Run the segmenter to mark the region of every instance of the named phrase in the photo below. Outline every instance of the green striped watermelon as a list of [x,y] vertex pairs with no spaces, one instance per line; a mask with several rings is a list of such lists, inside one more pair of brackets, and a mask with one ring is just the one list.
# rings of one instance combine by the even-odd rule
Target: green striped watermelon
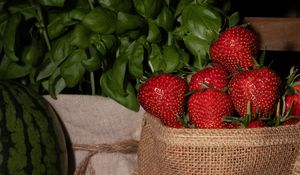
[[14,82],[0,81],[0,175],[66,175],[68,165],[66,143],[62,127],[55,113],[45,99],[40,94],[21,84]]

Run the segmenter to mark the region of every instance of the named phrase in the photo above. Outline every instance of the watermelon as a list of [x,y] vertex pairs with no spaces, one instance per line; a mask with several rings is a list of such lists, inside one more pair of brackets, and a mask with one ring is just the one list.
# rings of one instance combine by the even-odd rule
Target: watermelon
[[63,129],[58,117],[47,101],[40,94],[26,86],[12,81],[0,81],[0,175],[67,175],[67,170],[68,166],[66,141]]

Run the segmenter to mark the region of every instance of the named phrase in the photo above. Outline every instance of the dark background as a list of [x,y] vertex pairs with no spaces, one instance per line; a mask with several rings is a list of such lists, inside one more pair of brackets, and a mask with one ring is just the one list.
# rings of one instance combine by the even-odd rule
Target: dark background
[[[238,11],[241,17],[295,17],[300,18],[300,0],[271,1],[261,0],[251,0],[247,1],[241,0],[232,0],[232,7],[233,11]],[[284,77],[288,75],[290,67],[294,65],[300,67],[300,52],[292,52],[266,51],[266,63],[270,63],[272,60],[273,64],[271,66],[274,70],[278,72],[280,76],[284,78]],[[299,30],[300,33],[300,27]]]

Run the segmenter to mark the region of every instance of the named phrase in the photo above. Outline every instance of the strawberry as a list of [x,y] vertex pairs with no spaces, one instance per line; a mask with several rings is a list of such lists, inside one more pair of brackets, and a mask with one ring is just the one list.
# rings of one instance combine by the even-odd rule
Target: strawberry
[[229,78],[229,75],[227,71],[222,66],[217,64],[213,64],[213,65],[205,67],[205,68],[198,71],[194,74],[193,74],[189,83],[189,90],[192,91],[197,90],[201,90],[204,88],[201,83],[214,88],[218,90],[221,90],[226,87],[229,81],[228,76]]
[[291,111],[290,115],[299,116],[300,116],[300,85],[297,85],[293,87],[294,91],[294,94],[290,94],[286,95],[285,99],[286,107],[286,112],[291,108],[292,108]]
[[247,126],[247,128],[257,128],[266,127],[267,126],[265,122],[261,120],[254,120],[250,121],[250,122]]
[[171,127],[178,128],[183,127],[177,119],[177,117],[181,117],[184,113],[185,101],[185,94],[187,93],[188,87],[186,81],[178,76],[170,74],[163,73],[156,76],[150,77],[145,83],[141,85],[138,91],[138,99],[140,104],[144,109],[144,110],[148,112],[154,116],[160,118],[162,122],[166,125]]
[[255,63],[254,59],[257,55],[258,51],[258,41],[256,33],[248,28],[240,26],[235,26],[226,30],[222,33],[217,41],[211,46],[210,51],[210,55],[213,62],[218,63],[222,65],[231,73],[235,72],[239,66],[246,70],[250,67],[255,67]]
[[229,83],[229,87],[228,92],[232,100],[236,110],[241,116],[247,116],[247,106],[249,101],[251,108],[251,115],[253,116],[268,117],[273,111],[278,99],[281,80],[277,73],[269,68],[263,67],[251,70],[246,70],[238,73],[233,76]]
[[299,123],[300,119],[300,118],[292,118],[290,119],[289,119],[285,121],[282,122],[281,125],[293,125]]
[[207,89],[202,92],[196,92],[191,95],[188,100],[188,113],[190,122],[197,128],[224,128],[227,126],[227,122],[223,122],[223,117],[232,115],[234,109],[233,106],[232,102],[229,95],[223,92],[216,90],[211,89]]

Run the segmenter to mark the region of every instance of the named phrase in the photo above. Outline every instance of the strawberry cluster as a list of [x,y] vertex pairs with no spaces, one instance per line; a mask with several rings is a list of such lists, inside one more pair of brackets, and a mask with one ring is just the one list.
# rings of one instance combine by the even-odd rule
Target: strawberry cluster
[[262,65],[258,65],[256,60],[258,53],[259,44],[257,36],[251,29],[241,26],[234,26],[221,33],[217,41],[211,45],[210,54],[211,63],[200,70],[188,74],[183,77],[173,74],[167,73],[163,73],[149,78],[145,83],[140,86],[138,93],[138,99],[142,107],[148,112],[154,116],[159,118],[165,125],[175,128],[193,127],[198,128],[249,128],[273,126],[298,123],[300,114],[300,84],[297,80],[297,70],[293,68],[287,82],[283,82],[276,72],[270,68]]

